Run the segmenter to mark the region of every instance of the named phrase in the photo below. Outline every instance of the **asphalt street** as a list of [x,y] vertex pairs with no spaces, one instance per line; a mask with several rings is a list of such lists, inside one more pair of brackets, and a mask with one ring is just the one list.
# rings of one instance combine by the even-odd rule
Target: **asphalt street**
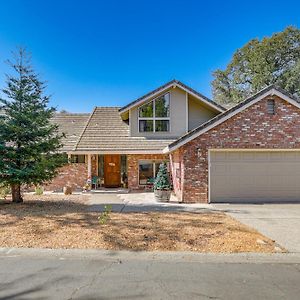
[[84,250],[76,252],[39,252],[39,250],[32,250],[28,252],[17,251],[0,251],[0,299],[83,299],[87,300],[98,299],[216,299],[295,299],[299,300],[300,290],[300,255],[291,260],[289,255],[270,256],[258,255],[249,258],[237,255],[204,255],[190,254],[184,255],[168,253],[144,254],[129,252],[94,252],[90,255],[85,255]]

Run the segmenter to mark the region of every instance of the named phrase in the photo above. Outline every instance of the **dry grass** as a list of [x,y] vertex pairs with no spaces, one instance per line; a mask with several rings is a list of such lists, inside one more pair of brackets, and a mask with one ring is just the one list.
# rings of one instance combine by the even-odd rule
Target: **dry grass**
[[[28,247],[51,248],[96,248],[122,250],[160,250],[212,252],[274,252],[274,242],[222,213],[207,213],[203,214],[189,213],[170,213],[160,212],[119,214],[121,213],[111,213],[110,218],[104,225],[100,225],[98,218],[100,213],[90,212],[86,210],[87,195],[58,196],[52,195],[44,196],[26,196],[24,203],[20,205],[11,203],[7,204],[0,203],[0,247]],[[256,241],[261,240],[265,242],[260,244]]]

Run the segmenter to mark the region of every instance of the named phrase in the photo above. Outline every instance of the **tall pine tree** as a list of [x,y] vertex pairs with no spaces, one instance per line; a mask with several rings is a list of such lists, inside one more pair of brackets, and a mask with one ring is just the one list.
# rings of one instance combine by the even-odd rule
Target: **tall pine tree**
[[55,110],[53,107],[48,107],[49,101],[49,97],[44,95],[45,84],[39,80],[38,76],[33,70],[30,57],[24,48],[20,48],[14,56],[13,62],[8,61],[15,75],[7,75],[6,87],[2,90],[4,98],[0,96],[0,182],[11,186],[13,202],[22,202],[21,186],[25,184],[30,185],[42,184],[51,180],[56,174],[56,170],[65,163],[65,156],[57,152],[61,146],[61,141],[62,135],[58,133],[58,126],[50,122]]

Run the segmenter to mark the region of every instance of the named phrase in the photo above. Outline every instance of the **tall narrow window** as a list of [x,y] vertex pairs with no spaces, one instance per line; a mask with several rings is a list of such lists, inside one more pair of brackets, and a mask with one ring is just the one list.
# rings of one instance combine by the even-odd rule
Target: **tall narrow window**
[[138,111],[139,113],[139,132],[170,132],[170,94],[168,93],[161,96],[139,107]]
[[268,99],[267,102],[267,110],[268,114],[270,114],[274,115],[275,113],[275,100],[271,99]]

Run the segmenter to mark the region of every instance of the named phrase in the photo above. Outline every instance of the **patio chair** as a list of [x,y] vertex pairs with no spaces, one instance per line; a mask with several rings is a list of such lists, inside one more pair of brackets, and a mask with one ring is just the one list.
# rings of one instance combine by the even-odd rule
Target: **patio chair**
[[98,186],[98,184],[99,180],[98,182],[98,176],[93,176],[92,179],[91,183],[91,187],[93,190],[93,185],[96,190]]

